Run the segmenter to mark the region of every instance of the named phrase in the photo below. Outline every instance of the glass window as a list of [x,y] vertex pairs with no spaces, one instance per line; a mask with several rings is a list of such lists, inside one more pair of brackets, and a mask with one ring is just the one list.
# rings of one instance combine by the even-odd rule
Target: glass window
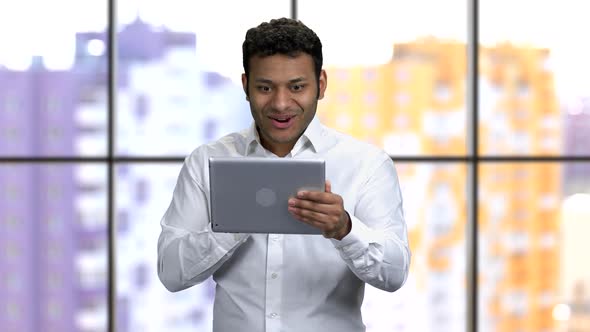
[[94,165],[50,164],[25,165],[17,164],[2,164],[0,168],[0,262],[1,267],[0,292],[3,298],[0,310],[0,326],[9,331],[31,332],[44,330],[69,331],[105,331],[107,324],[107,246],[106,171],[104,166]]
[[[485,331],[514,331],[523,330],[546,331],[586,331],[590,325],[585,325],[590,315],[589,277],[587,265],[579,263],[579,254],[588,248],[586,236],[590,230],[590,200],[589,163],[532,163],[487,163],[480,166],[481,176],[479,218],[480,313],[479,326]],[[586,178],[571,176],[574,169],[570,166],[583,166]]]
[[[81,2],[64,0],[51,1],[26,0],[0,3],[0,44],[2,48],[0,55],[0,156],[24,157],[41,156],[100,156],[106,153],[107,139],[105,135],[107,118],[106,104],[106,47],[104,35],[107,19],[107,2],[99,0]],[[62,14],[66,7],[69,15]]]
[[325,97],[318,105],[318,114],[325,124],[381,147],[392,155],[462,155],[466,153],[466,123],[465,100],[467,18],[466,0],[443,1],[422,0],[418,1],[386,1],[372,0],[360,2],[341,2],[335,7],[331,2],[300,0],[298,4],[298,18],[315,31],[322,40],[325,66],[328,76],[328,86]]
[[[116,208],[117,214],[125,226],[117,229],[117,279],[117,301],[118,311],[117,324],[118,332],[135,331],[212,331],[212,308],[214,292],[214,283],[211,278],[203,283],[180,292],[171,293],[164,288],[157,275],[157,261],[156,246],[161,229],[159,222],[171,201],[173,192],[181,166],[180,164],[143,164],[139,165],[125,165],[126,171],[121,173],[121,167],[117,168],[117,196]],[[144,197],[140,200],[137,199],[137,183],[144,183],[142,189]],[[146,320],[145,316],[154,318]]]
[[368,286],[365,289],[365,297],[362,308],[364,321],[368,332],[387,331],[427,332],[436,331],[465,331],[466,313],[465,300],[467,295],[465,286],[466,270],[466,249],[465,228],[467,220],[466,205],[466,165],[459,163],[416,163],[398,162],[396,165],[404,199],[404,211],[407,224],[412,260],[409,277],[404,286],[393,294]]
[[529,0],[515,1],[480,1],[480,121],[479,125],[480,139],[480,153],[488,155],[581,155],[590,156],[590,99],[590,67],[586,64],[590,55],[590,48],[586,44],[586,13],[590,11],[590,3],[584,0],[560,1],[535,1]]
[[241,47],[247,29],[272,18],[290,16],[290,1],[255,0],[251,1],[176,1],[169,2],[119,2],[118,9],[118,97],[116,153],[120,155],[161,156],[186,156],[199,145],[227,134],[247,127],[252,120],[241,84],[242,64]]
[[[301,0],[193,1],[115,1],[117,44],[114,123],[115,136],[108,138],[108,50],[107,29],[109,0],[0,1],[0,282],[0,327],[12,331],[50,330],[92,332],[108,330],[110,304],[116,307],[116,331],[212,330],[213,280],[173,294],[164,289],[157,276],[155,248],[160,230],[159,221],[170,201],[183,158],[199,145],[248,126],[253,121],[241,85],[241,46],[247,28],[272,18],[292,16],[291,5],[296,5],[298,18],[318,33],[323,43],[324,64],[329,80],[325,98],[319,102],[318,115],[324,124],[382,147],[389,155],[407,157],[397,162],[413,259],[407,284],[393,294],[367,286],[362,310],[367,332],[413,331],[465,331],[468,323],[467,293],[468,201],[467,168],[478,166],[478,331],[590,331],[590,274],[580,258],[585,251],[590,225],[590,70],[585,24],[590,7],[587,1],[479,0],[478,154],[468,161],[431,163],[420,158],[466,157],[470,127],[467,111],[467,0],[437,0],[338,2]],[[109,280],[108,215],[115,215],[116,279]],[[115,303],[108,303],[108,284],[116,287]],[[106,155],[109,141],[114,142],[114,155]],[[115,200],[112,214],[108,210],[108,198]],[[543,155],[562,159],[534,161]],[[109,186],[109,171],[114,171],[114,186]],[[57,157],[57,164],[36,157]],[[510,155],[516,162],[495,160]]]

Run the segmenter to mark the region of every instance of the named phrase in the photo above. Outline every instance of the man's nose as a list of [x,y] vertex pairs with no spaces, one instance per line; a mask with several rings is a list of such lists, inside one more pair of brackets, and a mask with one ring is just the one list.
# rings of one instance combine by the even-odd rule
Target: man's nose
[[273,108],[280,111],[289,108],[291,101],[291,95],[288,89],[280,88],[275,91],[275,92],[273,96],[272,103]]

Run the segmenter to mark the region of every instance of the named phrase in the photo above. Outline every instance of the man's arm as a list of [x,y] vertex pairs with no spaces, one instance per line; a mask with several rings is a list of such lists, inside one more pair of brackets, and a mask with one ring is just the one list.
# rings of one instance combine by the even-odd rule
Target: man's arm
[[362,280],[378,288],[389,291],[394,291],[398,289],[404,284],[407,277],[411,257],[407,237],[407,231],[402,208],[402,196],[396,172],[392,162],[388,157],[376,170],[361,190],[355,210],[355,215],[350,215],[344,210],[342,198],[336,194],[332,193],[328,182],[326,188],[326,192],[306,192],[291,201],[289,209],[297,219],[319,228],[324,232],[324,236],[330,238],[334,245],[339,250],[340,255],[354,273]]
[[174,292],[182,290],[204,281],[216,271],[235,251],[238,246],[246,241],[247,235],[241,234],[213,233],[209,221],[208,203],[204,187],[190,174],[188,158],[180,173],[174,192],[172,201],[161,222],[162,229],[158,242],[158,275],[161,281],[167,289]]

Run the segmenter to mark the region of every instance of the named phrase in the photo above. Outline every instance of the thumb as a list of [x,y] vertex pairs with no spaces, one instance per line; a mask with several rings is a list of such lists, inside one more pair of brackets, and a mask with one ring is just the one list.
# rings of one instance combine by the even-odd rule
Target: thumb
[[331,182],[328,180],[326,180],[325,183],[325,192],[330,193],[331,193]]

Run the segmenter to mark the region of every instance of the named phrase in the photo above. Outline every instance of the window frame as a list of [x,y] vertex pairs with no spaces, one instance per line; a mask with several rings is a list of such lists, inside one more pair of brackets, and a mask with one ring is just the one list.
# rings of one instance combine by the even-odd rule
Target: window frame
[[[557,156],[481,156],[478,148],[479,142],[478,128],[479,118],[478,102],[479,98],[478,71],[479,59],[478,55],[479,35],[479,0],[468,0],[467,13],[467,83],[467,98],[466,103],[467,115],[466,132],[467,152],[466,156],[414,156],[392,155],[391,158],[397,163],[411,162],[418,163],[461,163],[467,166],[467,203],[466,254],[466,295],[466,331],[478,331],[478,286],[477,282],[478,268],[478,190],[479,176],[478,169],[481,164],[493,163],[547,162],[552,163],[579,162],[590,162],[590,155],[576,156],[561,155]],[[106,0],[108,4],[108,15],[107,34],[108,42],[107,55],[108,59],[107,116],[107,154],[103,157],[66,157],[62,156],[46,157],[22,157],[0,156],[0,163],[33,165],[61,163],[74,164],[97,163],[107,167],[107,198],[108,220],[107,230],[108,253],[108,291],[107,299],[108,331],[116,331],[116,255],[117,251],[115,217],[115,168],[120,164],[157,163],[182,163],[185,156],[158,157],[154,156],[122,157],[115,154],[115,139],[116,87],[117,57],[116,0]],[[298,18],[298,0],[291,0],[291,18]]]

